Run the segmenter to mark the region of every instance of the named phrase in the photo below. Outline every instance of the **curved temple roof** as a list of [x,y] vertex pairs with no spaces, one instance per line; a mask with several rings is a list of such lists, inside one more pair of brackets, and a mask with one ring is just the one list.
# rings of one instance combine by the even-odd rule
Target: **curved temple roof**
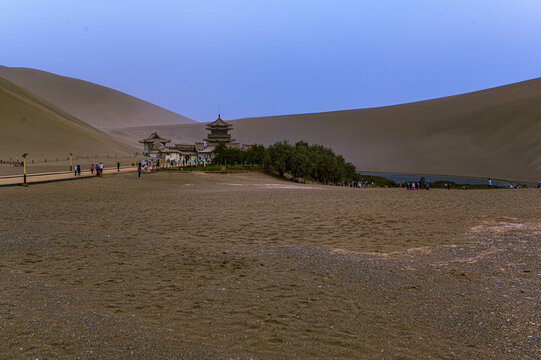
[[172,141],[161,137],[156,133],[158,132],[154,132],[147,138],[139,141],[140,143],[151,142],[155,142],[168,143]]
[[232,129],[233,126],[230,124],[221,119],[220,114],[219,114],[217,119],[214,121],[206,125],[207,130],[209,130],[213,128],[223,128]]

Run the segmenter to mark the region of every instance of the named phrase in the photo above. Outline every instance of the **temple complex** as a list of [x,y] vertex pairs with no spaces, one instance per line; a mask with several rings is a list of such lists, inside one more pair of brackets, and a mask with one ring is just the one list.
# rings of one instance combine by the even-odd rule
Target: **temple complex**
[[145,139],[138,141],[144,144],[144,149],[143,154],[152,158],[161,159],[168,161],[172,161],[184,163],[207,162],[211,162],[214,155],[215,147],[220,143],[225,143],[227,147],[241,148],[240,144],[233,141],[229,132],[234,127],[220,118],[220,114],[216,120],[206,125],[206,129],[210,131],[206,138],[201,142],[197,142],[190,144],[174,144],[173,146],[167,145],[172,141],[161,137],[155,132]]

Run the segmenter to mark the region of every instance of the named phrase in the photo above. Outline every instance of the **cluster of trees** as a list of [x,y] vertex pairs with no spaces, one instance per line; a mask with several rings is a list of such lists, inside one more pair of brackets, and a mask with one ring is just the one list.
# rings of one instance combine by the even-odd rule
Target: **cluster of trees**
[[356,180],[358,176],[354,165],[345,161],[343,157],[334,153],[332,149],[319,145],[310,145],[302,140],[293,145],[283,140],[266,148],[261,145],[255,145],[244,151],[239,149],[229,148],[224,144],[220,144],[216,147],[213,164],[222,165],[246,165],[267,166],[271,167],[281,176],[289,174],[296,180],[300,178],[314,180],[322,183],[333,184]]
[[248,150],[243,150],[236,148],[227,147],[224,143],[220,143],[215,149],[212,165],[240,165],[244,166],[249,165],[254,166],[269,166],[265,147],[261,145],[252,145]]

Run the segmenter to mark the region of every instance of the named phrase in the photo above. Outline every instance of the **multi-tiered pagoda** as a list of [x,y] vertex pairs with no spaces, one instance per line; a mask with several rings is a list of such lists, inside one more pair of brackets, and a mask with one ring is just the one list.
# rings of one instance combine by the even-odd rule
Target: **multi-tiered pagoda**
[[221,142],[227,144],[231,143],[235,141],[235,139],[231,139],[231,135],[227,132],[233,128],[233,126],[226,122],[221,119],[220,114],[214,122],[207,124],[206,129],[210,131],[210,132],[204,140],[209,146],[216,145]]

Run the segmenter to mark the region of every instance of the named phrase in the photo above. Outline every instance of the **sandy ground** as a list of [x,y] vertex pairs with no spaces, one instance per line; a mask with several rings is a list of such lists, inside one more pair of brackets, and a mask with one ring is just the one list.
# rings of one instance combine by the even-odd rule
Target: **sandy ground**
[[292,184],[263,175],[247,174],[159,173],[144,176],[142,180],[131,174],[14,188],[0,188],[2,219],[0,226],[0,359],[58,358],[107,359],[249,358],[426,359],[537,359],[541,357],[541,251],[541,190],[422,191],[410,192],[398,189],[362,189]]

